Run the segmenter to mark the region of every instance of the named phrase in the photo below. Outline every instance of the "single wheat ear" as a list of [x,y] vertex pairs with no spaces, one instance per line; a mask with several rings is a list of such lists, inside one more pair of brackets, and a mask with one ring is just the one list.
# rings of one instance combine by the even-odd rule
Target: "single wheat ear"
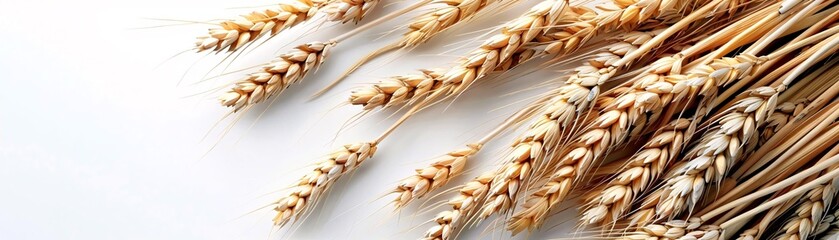
[[422,198],[432,191],[437,189],[443,186],[452,178],[462,173],[468,159],[476,154],[480,149],[481,145],[469,145],[469,146],[446,154],[437,158],[430,166],[416,170],[416,174],[405,179],[392,191],[398,195],[393,202],[397,208],[403,207],[415,199]]
[[617,221],[630,210],[632,201],[654,184],[662,173],[669,162],[678,156],[688,136],[692,135],[691,120],[682,118],[675,120],[659,129],[641,149],[627,160],[624,167],[613,175],[613,179],[588,200],[588,206],[582,215],[580,221],[587,225],[598,224],[602,226],[606,226]]
[[326,13],[329,21],[340,21],[344,23],[351,21],[355,23],[359,21],[372,9],[381,1],[379,0],[334,0],[325,5],[321,11]]
[[456,24],[475,16],[478,12],[482,10],[487,6],[500,0],[448,0],[435,2],[444,4],[431,10],[413,19],[408,25],[409,31],[403,35],[398,44],[401,47],[411,47],[416,46],[427,41],[437,34]]
[[313,17],[317,13],[318,9],[329,1],[324,0],[290,0],[260,11],[256,11],[242,16],[239,19],[220,22],[218,27],[209,29],[208,35],[198,37],[196,44],[196,48],[198,52],[209,50],[216,51],[223,51],[226,49],[233,51],[251,42],[268,33],[275,35],[284,30],[307,20]]
[[298,46],[293,51],[281,55],[270,63],[265,65],[257,72],[249,74],[243,79],[236,82],[231,89],[218,98],[223,106],[234,108],[234,112],[266,100],[271,97],[280,93],[288,87],[304,78],[309,71],[321,65],[329,49],[336,43],[334,42],[323,43],[319,42],[313,42]]
[[653,224],[645,226],[635,233],[630,233],[625,236],[617,238],[621,240],[664,239],[686,239],[716,240],[722,238],[722,230],[719,226],[709,225],[703,225],[700,219],[696,218],[692,218],[686,221],[684,220],[674,220],[661,224]]
[[[445,72],[445,69],[420,70],[421,74],[400,75],[381,80],[378,83],[357,88],[352,91],[350,95],[349,102],[354,105],[360,105],[366,110],[370,110],[380,107],[388,107],[397,106],[418,101],[429,95],[433,91],[438,89],[442,86],[442,82],[441,78]],[[501,73],[517,66],[535,56],[536,51],[532,49],[525,49],[516,53],[509,59],[496,68],[494,72]]]
[[493,178],[495,173],[494,171],[488,171],[463,185],[459,190],[458,195],[448,200],[446,204],[450,206],[451,210],[442,211],[432,220],[436,225],[427,230],[422,239],[429,240],[446,240],[453,239],[454,235],[462,228],[469,219],[469,216],[476,211],[481,201],[486,195],[489,185]]
[[356,144],[346,145],[338,149],[326,158],[315,164],[315,168],[303,177],[291,188],[289,193],[279,199],[274,210],[278,212],[274,220],[275,225],[280,226],[284,225],[293,219],[298,219],[310,208],[317,202],[318,198],[324,194],[334,182],[346,173],[352,171],[367,159],[371,157],[376,151],[376,143],[365,142]]

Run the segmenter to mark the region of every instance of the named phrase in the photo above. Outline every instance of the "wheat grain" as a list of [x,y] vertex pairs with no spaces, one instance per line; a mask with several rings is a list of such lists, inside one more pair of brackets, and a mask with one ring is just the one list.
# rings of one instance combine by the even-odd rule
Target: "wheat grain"
[[282,226],[289,222],[294,217],[298,217],[312,207],[321,195],[325,193],[334,182],[346,173],[353,170],[375,153],[377,147],[375,143],[357,143],[343,146],[331,154],[325,159],[315,164],[315,168],[298,181],[291,189],[289,193],[279,199],[274,210],[278,212],[274,220],[275,225]]
[[660,128],[640,150],[626,161],[624,168],[613,175],[613,179],[592,197],[588,201],[590,206],[582,213],[581,220],[584,224],[603,224],[614,223],[629,210],[632,201],[656,182],[658,178],[670,161],[678,156],[688,136],[692,136],[691,120],[682,118],[673,121],[667,125]]
[[222,51],[226,49],[233,51],[248,43],[253,41],[267,33],[271,35],[275,35],[285,29],[289,28],[309,19],[315,15],[320,7],[327,4],[328,0],[291,0],[260,11],[256,11],[242,16],[239,19],[220,22],[218,27],[209,29],[208,35],[198,37],[196,44],[196,48],[199,52],[208,50],[217,51]]
[[436,159],[430,166],[416,170],[416,174],[405,179],[392,191],[398,195],[393,202],[397,208],[405,206],[412,200],[421,198],[430,192],[443,186],[452,178],[462,173],[468,159],[474,156],[480,149],[481,145],[468,145],[468,147],[451,152]]
[[351,21],[355,23],[359,21],[372,9],[378,4],[380,0],[333,0],[324,6],[321,11],[326,13],[329,21],[340,21],[344,23]]
[[234,112],[253,105],[280,93],[288,87],[304,78],[309,71],[321,65],[329,49],[335,45],[335,42],[329,42],[325,43],[317,42],[313,42],[298,46],[293,51],[281,55],[276,59],[270,63],[263,66],[258,72],[249,74],[243,79],[237,81],[231,89],[219,97],[220,102],[224,106],[233,108]]

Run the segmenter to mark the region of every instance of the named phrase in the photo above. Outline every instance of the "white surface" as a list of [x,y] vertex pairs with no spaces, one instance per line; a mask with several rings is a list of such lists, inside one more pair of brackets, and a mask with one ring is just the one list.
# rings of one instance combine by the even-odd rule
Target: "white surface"
[[[225,8],[254,6],[271,3],[199,0],[169,1],[0,1],[0,110],[0,239],[270,239],[415,239],[431,225],[421,225],[442,208],[416,215],[417,203],[396,214],[388,204],[391,196],[378,199],[402,178],[411,174],[414,168],[425,166],[428,160],[478,138],[522,104],[506,105],[542,91],[532,91],[510,96],[502,96],[528,86],[522,79],[510,84],[485,84],[475,87],[444,111],[445,103],[415,117],[381,144],[380,151],[350,178],[343,178],[329,197],[293,234],[271,230],[272,209],[261,208],[276,198],[279,191],[304,173],[303,167],[340,144],[371,140],[394,120],[388,111],[374,114],[336,136],[341,126],[361,108],[341,105],[352,87],[394,74],[413,73],[414,69],[446,66],[477,42],[458,42],[462,49],[443,54],[452,43],[475,37],[449,34],[399,58],[386,57],[368,65],[324,97],[308,103],[307,98],[360,56],[398,37],[401,30],[378,40],[378,35],[406,21],[407,17],[366,32],[337,46],[324,67],[284,93],[260,118],[258,110],[245,115],[219,142],[221,130],[230,120],[213,129],[213,124],[228,111],[217,104],[214,94],[186,97],[230,82],[242,73],[194,84],[223,57],[186,53],[155,67],[174,54],[190,47],[195,36],[202,34],[208,25],[190,25],[137,30],[133,28],[172,24],[143,18],[198,20],[222,18],[250,10]],[[353,26],[325,24],[318,33],[299,40],[292,39],[311,26],[299,28],[234,61],[228,71],[268,61],[278,50],[287,51],[293,44],[309,40],[324,40]],[[508,136],[488,145],[459,183],[492,166],[510,141]],[[494,25],[522,12],[514,11],[497,16],[482,18],[460,32],[470,32]],[[486,231],[488,223],[465,232],[461,239],[490,238],[509,238],[508,232]],[[533,234],[530,239],[563,236],[564,227]],[[405,2],[378,9],[373,17],[407,4]],[[545,80],[551,73],[525,77]],[[188,71],[182,85],[176,82]],[[202,141],[202,135],[212,130],[208,138]],[[545,227],[557,225],[557,217]],[[191,71],[188,66],[200,60]]]

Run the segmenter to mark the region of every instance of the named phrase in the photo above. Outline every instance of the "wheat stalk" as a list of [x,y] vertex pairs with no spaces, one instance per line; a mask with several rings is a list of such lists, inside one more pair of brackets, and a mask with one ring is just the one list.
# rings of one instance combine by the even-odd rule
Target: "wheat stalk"
[[659,129],[636,154],[626,160],[625,167],[615,173],[612,180],[588,200],[589,205],[580,218],[584,224],[601,224],[614,223],[628,211],[633,200],[655,183],[670,161],[677,157],[687,140],[692,134],[691,120],[682,118],[675,120]]
[[248,43],[253,41],[267,33],[271,35],[275,35],[284,30],[307,20],[313,17],[317,13],[318,9],[330,1],[324,0],[291,0],[260,11],[255,11],[242,16],[239,19],[220,22],[218,27],[209,29],[208,35],[200,36],[196,44],[196,48],[199,52],[208,50],[217,51],[222,51],[226,49],[233,51]]
[[430,192],[443,186],[452,178],[462,173],[468,159],[474,156],[480,149],[482,145],[476,144],[471,144],[464,148],[455,150],[437,158],[430,166],[416,170],[416,174],[405,179],[392,191],[398,195],[393,204],[398,208],[405,206],[412,200],[421,198]]
[[333,0],[324,6],[321,11],[326,13],[329,21],[339,21],[343,23],[351,21],[356,23],[362,19],[366,14],[378,4],[380,0]]
[[231,89],[219,97],[221,104],[227,107],[232,107],[234,112],[266,100],[271,97],[280,93],[291,85],[296,83],[305,77],[308,72],[322,64],[329,49],[334,46],[337,42],[329,42],[325,43],[317,42],[313,42],[300,45],[290,52],[281,55],[270,63],[263,66],[258,72],[249,74],[243,79],[237,81]]
[[291,188],[289,193],[280,198],[276,203],[275,211],[278,213],[274,219],[275,225],[282,226],[289,222],[293,217],[298,216],[297,219],[316,203],[320,196],[325,193],[334,182],[346,173],[352,171],[356,168],[364,161],[373,155],[377,148],[375,143],[369,142],[342,146],[324,159],[315,164],[315,168],[303,177]]

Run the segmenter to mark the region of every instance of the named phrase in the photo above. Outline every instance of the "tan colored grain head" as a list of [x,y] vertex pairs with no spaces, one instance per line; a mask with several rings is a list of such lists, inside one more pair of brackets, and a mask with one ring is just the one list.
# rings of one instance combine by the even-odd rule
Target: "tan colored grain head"
[[334,182],[346,173],[353,170],[375,153],[377,146],[373,143],[359,143],[344,146],[340,148],[321,161],[315,164],[315,168],[310,172],[301,178],[295,185],[291,187],[290,192],[282,197],[277,201],[274,210],[278,213],[274,219],[274,224],[281,227],[293,219],[298,219],[310,209],[329,188]]
[[234,112],[266,100],[280,93],[291,85],[296,83],[303,79],[309,71],[316,68],[322,64],[326,57],[328,50],[336,43],[332,42],[327,43],[315,42],[299,45],[293,51],[281,55],[270,63],[265,65],[257,72],[249,74],[243,79],[236,82],[231,89],[218,98],[223,106],[234,108]]
[[458,195],[448,200],[446,204],[451,207],[451,210],[443,211],[437,214],[433,221],[436,225],[427,230],[422,239],[431,240],[446,240],[453,239],[457,232],[461,230],[464,225],[478,208],[481,201],[486,195],[487,191],[495,173],[494,171],[487,171],[464,185],[458,190]]
[[322,12],[326,13],[329,21],[339,21],[343,23],[351,21],[355,23],[359,21],[381,1],[379,0],[333,0],[335,1],[330,1],[322,8]]
[[392,191],[398,195],[393,202],[397,208],[403,207],[413,200],[421,198],[433,191],[445,185],[452,178],[461,174],[469,158],[473,157],[480,149],[481,145],[470,145],[467,147],[451,152],[439,157],[429,166],[424,168],[416,169],[416,174],[405,179]]
[[253,41],[266,34],[275,35],[282,31],[305,21],[311,18],[317,13],[319,8],[329,2],[325,0],[291,0],[260,11],[256,11],[242,16],[238,19],[220,22],[218,27],[209,29],[208,35],[198,37],[196,44],[196,49],[200,52],[208,50],[217,51],[224,51],[225,49],[233,51]]
[[[402,105],[422,100],[433,91],[442,88],[441,76],[445,73],[445,69],[432,69],[430,70],[421,70],[421,74],[405,75],[396,76],[381,80],[377,83],[357,88],[352,91],[349,100],[350,104],[363,106],[365,110],[370,110],[380,107],[389,107]],[[532,58],[536,54],[535,50],[529,49],[525,49],[518,52],[511,58],[497,68],[495,72],[504,72]]]
[[411,47],[416,46],[427,41],[439,33],[457,24],[465,21],[475,16],[480,11],[489,5],[501,0],[448,0],[438,2],[446,5],[431,9],[425,13],[413,19],[408,25],[409,30],[402,38],[398,44],[402,47]]

